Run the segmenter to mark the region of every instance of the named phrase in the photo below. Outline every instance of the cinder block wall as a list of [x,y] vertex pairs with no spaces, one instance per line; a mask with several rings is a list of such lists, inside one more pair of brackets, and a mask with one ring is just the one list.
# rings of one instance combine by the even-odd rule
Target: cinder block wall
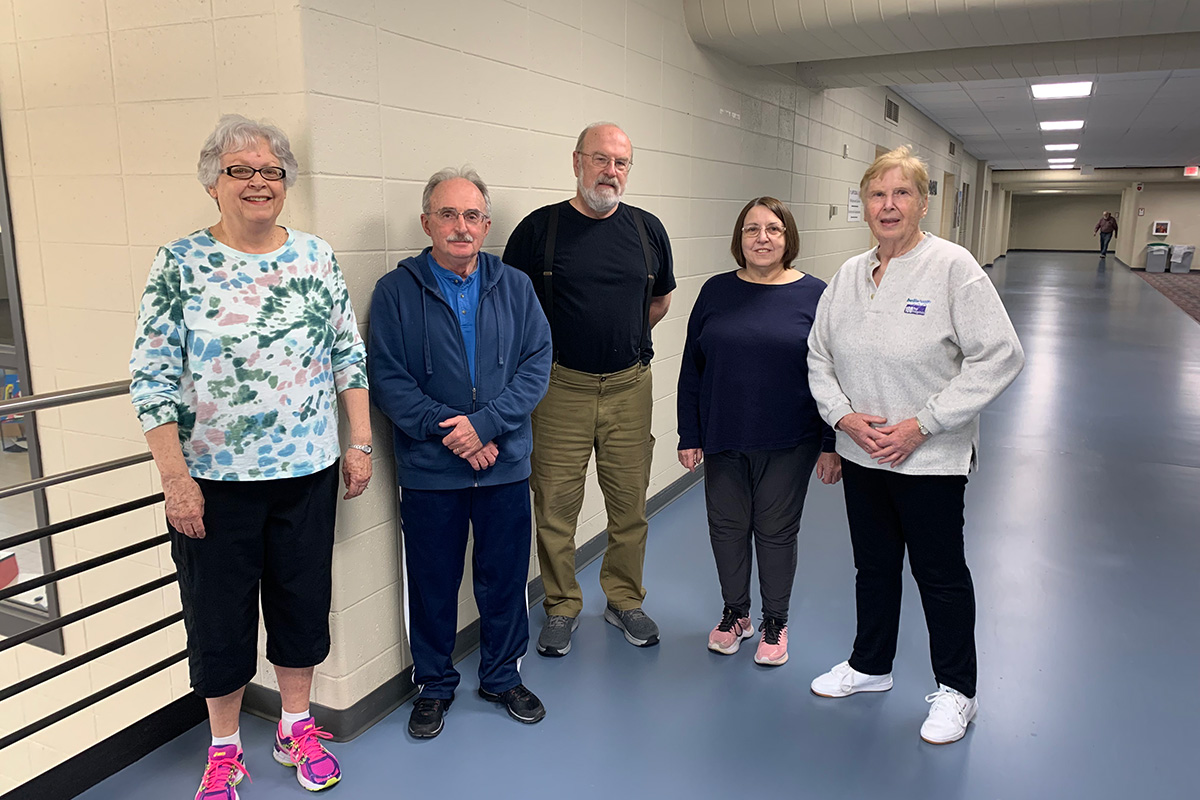
[[[422,182],[437,168],[471,162],[494,189],[494,221],[487,249],[499,253],[513,227],[528,210],[574,193],[569,152],[582,125],[602,118],[620,123],[637,149],[627,199],[661,216],[673,239],[678,283],[670,314],[656,329],[653,494],[683,475],[675,457],[674,389],[688,311],[704,279],[733,266],[726,247],[737,212],[749,197],[770,193],[790,202],[801,229],[800,269],[828,279],[846,258],[870,246],[866,223],[846,223],[846,190],[855,186],[878,145],[913,143],[936,173],[976,174],[974,158],[948,158],[948,134],[903,102],[900,127],[883,122],[884,89],[810,91],[794,82],[790,68],[746,68],[697,48],[688,37],[677,0],[464,0],[453,8],[409,0],[0,0],[0,112],[34,391],[41,392],[124,378],[137,301],[157,245],[216,220],[215,208],[193,176],[198,147],[220,113],[234,111],[275,121],[290,133],[304,174],[288,196],[283,222],[328,238],[337,252],[365,330],[371,287],[388,268],[426,244],[417,219]],[[385,423],[377,419],[376,477],[366,496],[339,507],[333,619],[334,651],[317,676],[316,701],[346,709],[408,664],[401,622],[393,482]],[[181,665],[0,754],[0,792],[19,784],[188,691],[186,671]],[[119,398],[38,416],[46,470],[57,471],[144,450],[144,441],[126,401]],[[179,625],[0,707],[0,732],[11,731],[184,646]],[[51,519],[63,519],[157,490],[155,471],[146,464],[51,494]],[[158,508],[55,538],[55,559],[60,566],[162,532],[162,511]],[[162,549],[123,561],[60,588],[66,612],[172,570],[169,555]],[[67,630],[68,656],[77,654],[179,609],[173,589]],[[24,647],[0,656],[0,683],[7,684],[59,662],[59,657]],[[591,473],[579,533],[582,542],[605,527],[601,495]],[[465,592],[459,625],[477,615]],[[928,212],[935,229],[947,186]]]

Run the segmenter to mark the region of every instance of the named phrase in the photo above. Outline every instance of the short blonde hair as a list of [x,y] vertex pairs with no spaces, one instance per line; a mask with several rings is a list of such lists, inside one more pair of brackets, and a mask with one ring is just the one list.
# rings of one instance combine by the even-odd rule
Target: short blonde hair
[[909,145],[903,145],[881,155],[867,168],[860,183],[860,192],[865,195],[870,182],[893,168],[899,168],[904,176],[914,182],[923,203],[927,205],[930,191],[928,169],[926,163],[914,154]]

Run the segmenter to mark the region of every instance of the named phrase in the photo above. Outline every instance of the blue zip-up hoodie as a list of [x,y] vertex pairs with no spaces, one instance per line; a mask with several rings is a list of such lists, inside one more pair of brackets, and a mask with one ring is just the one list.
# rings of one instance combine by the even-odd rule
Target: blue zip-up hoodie
[[[499,485],[529,478],[532,441],[530,414],[547,390],[552,359],[550,329],[527,276],[489,253],[479,252],[480,292],[476,324],[476,377],[470,376],[460,327],[454,311],[443,295],[429,263],[430,247],[401,263],[377,282],[371,305],[369,365],[372,401],[393,423],[397,480],[401,487],[424,490],[457,489],[480,485]],[[438,423],[458,415],[467,415],[481,442],[494,441],[499,451],[495,465],[479,472],[441,443],[452,429],[439,427]]]

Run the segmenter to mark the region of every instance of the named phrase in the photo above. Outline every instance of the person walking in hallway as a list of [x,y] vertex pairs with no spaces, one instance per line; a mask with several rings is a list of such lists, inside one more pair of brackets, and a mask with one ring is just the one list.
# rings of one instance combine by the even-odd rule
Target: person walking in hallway
[[461,676],[451,662],[457,630],[459,596],[469,532],[474,535],[472,579],[480,626],[479,695],[505,707],[513,720],[536,724],[546,715],[541,701],[524,686],[518,669],[529,639],[527,587],[532,529],[528,479],[532,438],[530,414],[546,390],[551,360],[550,331],[527,278],[481,249],[492,223],[488,188],[473,170],[445,169],[431,176],[423,191],[421,225],[433,244],[377,281],[371,308],[371,369],[375,405],[392,421],[403,547],[405,621],[413,660],[413,681],[420,689],[407,728],[416,739],[440,735]]
[[1094,235],[1099,234],[1100,242],[1100,253],[1101,257],[1106,257],[1110,240],[1117,234],[1118,226],[1116,219],[1111,215],[1109,211],[1104,211],[1102,216],[1096,226],[1094,231]]
[[724,605],[722,617],[707,639],[710,651],[732,656],[754,632],[750,616],[751,567],[756,549],[763,618],[755,662],[763,666],[780,666],[788,660],[788,611],[797,565],[797,540],[809,479],[814,469],[826,485],[840,481],[841,459],[834,451],[834,432],[822,421],[808,386],[807,340],[825,282],[792,267],[801,246],[796,224],[788,207],[774,197],[758,197],[746,204],[735,222],[730,251],[739,269],[711,277],[704,285],[690,315],[677,392],[680,464],[691,471],[705,461],[704,483],[709,529]]
[[925,698],[932,705],[920,733],[925,741],[940,745],[961,739],[977,711],[974,589],[964,550],[964,497],[968,474],[977,467],[980,412],[1013,382],[1024,365],[1024,353],[1002,302],[986,274],[966,249],[921,231],[920,222],[928,210],[928,168],[904,146],[877,157],[860,182],[868,224],[879,245],[847,261],[833,277],[820,303],[809,339],[809,385],[824,419],[837,430],[837,451],[843,458],[843,483],[856,575],[857,633],[850,658],[813,680],[810,689],[817,696],[839,698],[865,691],[890,690],[901,611],[901,575],[906,551],[925,611],[936,690]]
[[532,475],[539,561],[546,594],[546,619],[536,649],[544,656],[566,656],[582,609],[582,592],[575,575],[576,527],[584,496],[587,467],[593,450],[607,514],[607,548],[599,578],[608,603],[603,616],[635,646],[652,646],[659,641],[658,627],[642,608],[646,592],[641,582],[648,528],[645,509],[654,439],[651,434],[651,328],[666,315],[675,284],[671,248],[665,228],[653,214],[621,202],[634,161],[633,146],[628,136],[613,123],[595,123],[582,130],[571,157],[578,190],[572,199],[534,210],[512,231],[503,260],[529,274],[550,323],[555,351],[549,390],[533,414],[534,441]]

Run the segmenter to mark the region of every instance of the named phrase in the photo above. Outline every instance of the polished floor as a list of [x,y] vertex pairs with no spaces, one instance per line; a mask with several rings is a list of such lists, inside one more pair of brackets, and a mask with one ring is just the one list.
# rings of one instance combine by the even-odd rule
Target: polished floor
[[[465,680],[440,738],[419,743],[406,736],[407,706],[350,743],[335,746],[347,777],[330,795],[358,798],[738,798],[742,797],[975,799],[1195,797],[1196,724],[1200,717],[1200,625],[1200,326],[1128,270],[1087,256],[1021,253],[991,270],[1026,348],[1029,363],[1016,384],[985,414],[981,470],[970,480],[967,504],[968,552],[979,596],[980,714],[963,741],[943,748],[924,744],[917,735],[933,685],[918,597],[908,579],[893,691],[830,701],[809,694],[809,679],[847,656],[854,628],[853,574],[840,487],[811,487],[791,618],[791,661],[776,670],[756,667],[751,646],[731,658],[710,654],[703,644],[721,609],[698,487],[654,517],[647,559],[648,608],[664,630],[660,647],[636,650],[603,620],[595,563],[582,574],[588,602],[572,653],[564,659],[526,658],[522,675],[549,708],[544,723],[522,727],[474,695],[477,657],[463,662]],[[207,732],[198,727],[82,796],[89,799],[191,798],[202,764]],[[244,800],[299,798],[306,795],[270,757],[270,725],[247,717],[242,725],[253,782],[241,785]]]

